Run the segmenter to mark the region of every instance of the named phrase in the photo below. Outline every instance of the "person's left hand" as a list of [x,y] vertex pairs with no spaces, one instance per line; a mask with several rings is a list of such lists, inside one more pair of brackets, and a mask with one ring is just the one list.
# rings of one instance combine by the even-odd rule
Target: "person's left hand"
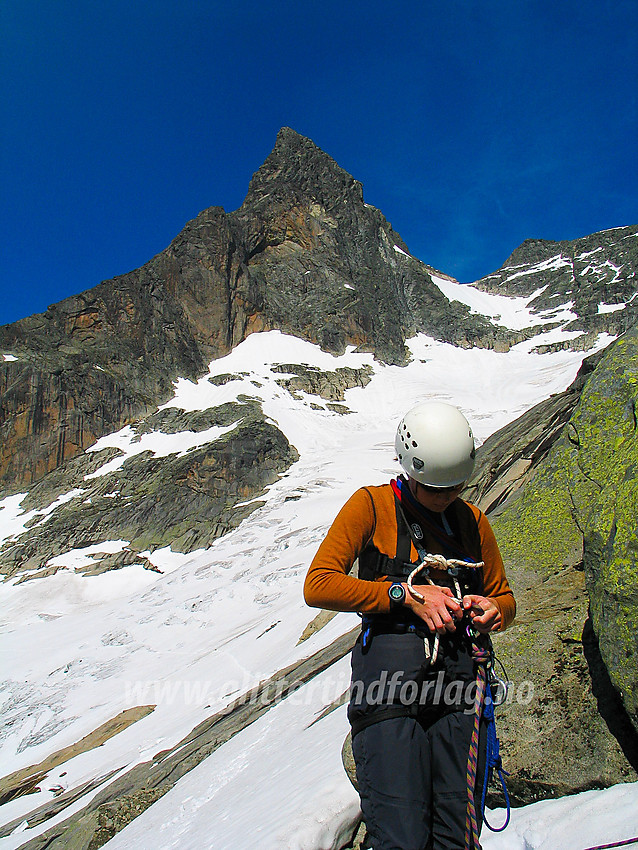
[[488,633],[496,630],[500,628],[502,621],[501,614],[499,609],[492,599],[475,594],[470,594],[463,597],[462,604],[464,611],[468,611],[473,626],[481,633]]

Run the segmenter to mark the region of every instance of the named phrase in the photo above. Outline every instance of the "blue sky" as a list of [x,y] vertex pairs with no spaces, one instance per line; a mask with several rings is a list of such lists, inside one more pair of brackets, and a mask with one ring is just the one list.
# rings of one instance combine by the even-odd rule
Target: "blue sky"
[[363,183],[365,200],[379,207],[417,257],[466,282],[496,270],[524,238],[570,239],[611,227],[638,223],[638,0],[435,0],[380,2],[201,0],[5,0],[0,4],[2,240],[0,324],[43,310],[50,304],[143,264],[167,245],[189,219],[208,206],[220,205],[230,212],[242,203],[250,178],[270,152],[279,128],[288,125],[311,139]]

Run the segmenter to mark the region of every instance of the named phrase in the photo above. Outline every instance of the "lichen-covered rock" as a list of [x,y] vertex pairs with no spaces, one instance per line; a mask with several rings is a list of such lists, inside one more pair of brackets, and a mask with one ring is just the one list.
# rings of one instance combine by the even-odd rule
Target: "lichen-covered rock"
[[572,487],[576,518],[584,532],[584,564],[594,629],[600,642],[600,650],[613,683],[620,693],[631,719],[638,731],[638,529],[638,424],[636,416],[638,397],[638,329],[634,328],[615,343],[588,383],[569,426],[570,457],[582,483],[579,488]]
[[[505,633],[495,636],[495,647],[513,683],[510,701],[498,711],[498,729],[507,770],[512,774],[507,784],[516,804],[636,779],[638,764],[638,737],[605,668],[610,657],[600,627],[589,617],[592,572],[600,526],[596,513],[618,489],[613,465],[616,460],[628,472],[626,485],[630,494],[631,464],[617,454],[615,439],[621,437],[622,427],[614,418],[620,416],[630,448],[632,420],[627,418],[626,400],[619,388],[612,392],[606,375],[614,362],[621,376],[632,367],[633,332],[624,342],[585,362],[578,377],[566,392],[550,398],[489,438],[478,452],[477,468],[465,495],[489,512],[519,608],[515,622]],[[623,644],[618,633],[614,635],[616,655],[633,654],[632,643]],[[593,412],[593,400],[604,399],[605,414]],[[607,475],[611,494],[605,496],[600,485]],[[635,574],[635,567],[626,572],[628,582]],[[583,556],[587,566],[588,588],[583,570]],[[631,511],[633,500],[630,495],[625,502]]]
[[572,414],[586,380],[600,360],[602,353],[598,352],[584,359],[575,380],[564,392],[555,394],[534,406],[515,421],[496,432],[477,451],[477,461],[475,471],[467,483],[463,496],[491,515],[492,521],[499,513],[500,507],[506,503],[511,504],[514,497],[527,483],[536,472],[538,467],[544,460]]
[[638,730],[638,580],[636,519],[638,503],[638,442],[635,407],[638,396],[638,329],[634,328],[611,346],[588,381],[570,421],[553,448],[549,458],[517,501],[495,520],[501,546],[507,555],[526,553],[525,560],[546,577],[558,568],[584,562],[594,628],[612,681],[621,694],[627,710]]

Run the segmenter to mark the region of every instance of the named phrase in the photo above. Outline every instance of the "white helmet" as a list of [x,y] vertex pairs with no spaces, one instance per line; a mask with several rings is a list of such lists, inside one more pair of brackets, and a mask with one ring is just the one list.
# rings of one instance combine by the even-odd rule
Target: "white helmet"
[[473,470],[475,458],[474,438],[469,423],[461,412],[453,406],[442,402],[424,402],[411,409],[399,424],[395,440],[395,448],[400,464],[408,475],[424,485],[443,488],[458,485],[467,479]]

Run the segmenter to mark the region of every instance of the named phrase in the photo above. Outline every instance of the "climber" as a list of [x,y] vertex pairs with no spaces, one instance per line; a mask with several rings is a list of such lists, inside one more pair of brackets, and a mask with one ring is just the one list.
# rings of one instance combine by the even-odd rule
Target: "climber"
[[[375,850],[406,850],[478,848],[482,778],[485,763],[484,722],[476,710],[477,650],[489,659],[491,632],[504,629],[514,618],[515,604],[494,534],[484,513],[458,496],[474,467],[475,449],[471,428],[460,410],[443,402],[424,402],[411,409],[400,422],[394,442],[398,460],[406,475],[383,485],[359,488],[338,514],[311,563],[303,590],[308,605],[340,611],[359,612],[363,628],[352,653],[352,677],[348,710],[363,819]],[[468,757],[474,729],[479,754],[471,782],[468,778]],[[465,827],[469,809],[475,812],[474,832]],[[358,577],[351,573],[358,560]]]

